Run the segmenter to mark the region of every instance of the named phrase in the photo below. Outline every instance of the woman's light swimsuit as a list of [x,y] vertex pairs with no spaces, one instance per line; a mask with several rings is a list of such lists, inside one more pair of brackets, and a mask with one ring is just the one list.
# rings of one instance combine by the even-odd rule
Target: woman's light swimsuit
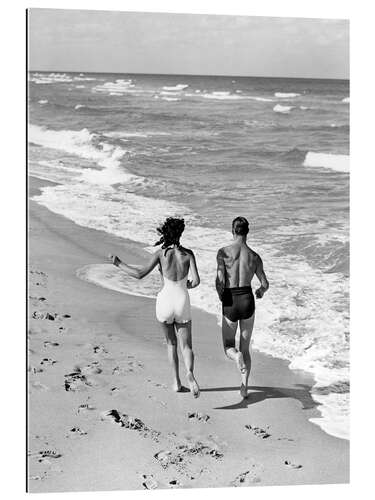
[[158,294],[156,300],[156,317],[159,322],[171,324],[175,322],[178,323],[185,323],[191,320],[190,300],[187,285],[188,276],[186,275],[183,279],[176,281],[171,280],[163,276],[164,282],[164,286]]

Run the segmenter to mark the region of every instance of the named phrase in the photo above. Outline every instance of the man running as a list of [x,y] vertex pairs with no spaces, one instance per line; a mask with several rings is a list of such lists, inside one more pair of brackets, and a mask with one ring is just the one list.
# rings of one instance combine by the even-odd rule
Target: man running
[[[217,254],[217,270],[216,287],[219,297],[222,302],[222,334],[224,350],[227,356],[236,362],[241,375],[240,396],[245,399],[248,395],[248,382],[251,366],[251,359],[249,350],[255,315],[255,304],[251,286],[252,279],[255,273],[261,285],[254,293],[259,300],[269,288],[269,284],[263,268],[263,262],[259,255],[252,250],[247,244],[247,235],[249,231],[249,223],[245,217],[236,217],[232,223],[233,243],[220,249]],[[238,324],[240,328],[239,349],[237,349],[235,340]]]

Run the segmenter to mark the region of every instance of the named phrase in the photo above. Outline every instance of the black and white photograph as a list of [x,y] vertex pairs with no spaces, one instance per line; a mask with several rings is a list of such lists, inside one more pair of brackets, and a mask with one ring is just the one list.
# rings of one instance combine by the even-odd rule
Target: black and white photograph
[[27,226],[28,237],[27,400],[27,489],[33,493],[340,484],[349,483],[350,348],[349,273],[349,142],[350,122],[349,19],[32,8],[27,11]]

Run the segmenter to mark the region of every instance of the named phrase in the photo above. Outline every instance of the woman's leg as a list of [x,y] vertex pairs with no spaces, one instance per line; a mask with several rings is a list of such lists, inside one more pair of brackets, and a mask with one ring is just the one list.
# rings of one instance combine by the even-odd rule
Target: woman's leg
[[192,328],[191,321],[185,323],[175,323],[177,335],[179,340],[181,352],[182,352],[187,374],[187,378],[189,385],[191,391],[196,398],[199,397],[200,393],[199,387],[196,381],[193,373],[194,369],[194,354],[192,348]]
[[177,341],[174,324],[159,323],[165,335],[166,340],[167,344],[168,358],[173,370],[173,385],[172,387],[174,391],[179,392],[181,389],[181,383],[179,375],[179,362],[177,350]]
[[240,320],[240,349],[242,353],[246,369],[244,373],[241,374],[242,384],[240,392],[242,397],[245,398],[247,397],[248,385],[248,381],[250,373],[251,367],[250,344],[251,337],[254,324],[255,312],[250,319]]

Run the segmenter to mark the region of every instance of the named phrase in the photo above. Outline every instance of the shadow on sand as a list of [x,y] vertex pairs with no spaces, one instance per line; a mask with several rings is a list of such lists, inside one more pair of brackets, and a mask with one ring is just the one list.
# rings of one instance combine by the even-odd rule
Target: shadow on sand
[[[311,388],[307,385],[301,384],[297,384],[295,388],[272,387],[262,386],[249,386],[249,390],[251,391],[246,399],[242,399],[240,402],[230,405],[221,407],[217,407],[214,409],[221,409],[228,410],[241,409],[268,399],[283,398],[292,398],[298,400],[302,405],[302,409],[307,410],[317,407],[320,404],[313,400],[310,390]],[[225,387],[205,388],[201,388],[201,392],[212,392],[239,391],[239,386],[234,387]]]

